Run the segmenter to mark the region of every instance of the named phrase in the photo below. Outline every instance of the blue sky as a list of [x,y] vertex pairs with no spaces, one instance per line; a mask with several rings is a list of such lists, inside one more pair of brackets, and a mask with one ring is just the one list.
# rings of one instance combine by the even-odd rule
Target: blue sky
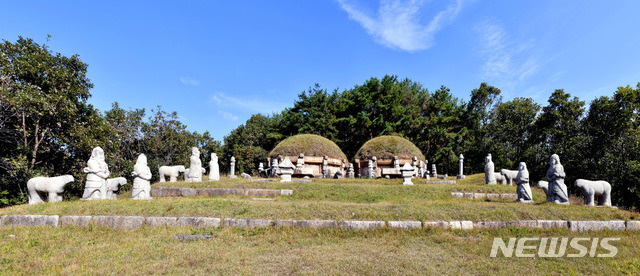
[[[89,66],[89,76],[95,86],[89,102],[104,112],[116,101],[123,107],[152,109],[159,105],[166,111],[176,111],[190,131],[210,131],[218,141],[255,113],[270,114],[291,106],[299,93],[317,83],[330,91],[337,88],[341,91],[362,83],[371,77],[382,77],[387,74],[410,78],[432,91],[445,84],[457,98],[467,101],[471,90],[486,82],[501,89],[505,101],[521,96],[531,97],[544,106],[553,90],[561,88],[588,103],[598,96],[611,95],[618,86],[635,85],[640,79],[640,1],[543,1],[448,1],[281,0],[269,1],[3,1],[0,11],[0,38],[14,42],[18,36],[29,37],[65,55],[78,54]],[[47,33],[53,36],[47,43]]]

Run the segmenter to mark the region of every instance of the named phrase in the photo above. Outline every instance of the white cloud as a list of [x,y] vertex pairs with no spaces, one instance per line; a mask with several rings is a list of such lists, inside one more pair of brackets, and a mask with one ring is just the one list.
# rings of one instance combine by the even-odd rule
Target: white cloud
[[516,43],[512,40],[502,26],[496,23],[489,21],[483,21],[475,27],[475,31],[479,33],[480,37],[480,54],[484,62],[482,69],[482,77],[492,81],[496,81],[501,88],[507,90],[513,90],[515,86],[537,73],[541,65],[538,59],[530,53],[534,46],[532,42]]
[[219,109],[218,114],[219,114],[224,118],[231,121],[236,121],[240,118],[239,117],[229,112],[221,111]]
[[180,80],[183,84],[197,86],[200,84],[197,80],[186,77],[180,77]]
[[225,108],[242,109],[242,111],[245,111],[261,113],[265,115],[269,115],[274,112],[278,112],[284,109],[287,105],[287,104],[279,102],[267,100],[255,97],[251,98],[241,98],[229,96],[222,93],[216,93],[211,96],[211,100],[220,108]]
[[337,0],[343,10],[347,12],[350,19],[357,21],[377,42],[388,47],[411,52],[428,49],[434,44],[434,35],[444,26],[451,23],[457,16],[462,7],[462,0],[455,0],[443,10],[437,13],[426,26],[422,25],[420,21],[420,11],[425,1],[417,0],[402,1],[400,0],[381,0],[378,12],[377,17],[373,17],[347,0]]

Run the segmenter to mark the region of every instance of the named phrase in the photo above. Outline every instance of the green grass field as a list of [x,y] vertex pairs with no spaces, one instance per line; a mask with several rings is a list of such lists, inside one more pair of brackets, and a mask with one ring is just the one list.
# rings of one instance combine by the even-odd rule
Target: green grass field
[[[0,275],[27,274],[335,274],[508,274],[518,273],[541,274],[639,274],[640,265],[640,233],[636,231],[575,233],[565,229],[548,230],[523,228],[458,230],[428,229],[400,230],[387,228],[363,231],[337,229],[314,229],[269,227],[252,229],[232,228],[203,229],[184,227],[141,228],[136,230],[120,230],[91,226],[87,228],[65,227],[0,227]],[[226,179],[213,183],[161,183],[165,186],[203,188],[207,187],[285,189],[293,189],[293,195],[276,197],[274,201],[254,201],[252,197],[242,196],[168,198],[156,198],[150,201],[133,201],[124,193],[115,201],[66,201],[54,204],[22,205],[0,209],[0,214],[188,216],[201,216],[227,218],[368,220],[473,220],[559,219],[566,220],[639,220],[639,213],[620,209],[583,207],[580,198],[572,198],[572,205],[560,206],[544,202],[545,196],[541,190],[533,187],[535,204],[519,204],[512,200],[456,199],[449,194],[453,191],[515,193],[515,186],[489,186],[482,184],[482,175],[474,175],[454,185],[425,184],[423,180],[414,180],[414,186],[401,186],[401,180],[315,180],[311,183],[252,182],[242,179]],[[617,237],[622,239],[616,243],[619,253],[613,258],[584,257],[580,258],[489,258],[494,237]],[[213,236],[211,240],[181,241],[171,238],[179,234],[205,234]]]

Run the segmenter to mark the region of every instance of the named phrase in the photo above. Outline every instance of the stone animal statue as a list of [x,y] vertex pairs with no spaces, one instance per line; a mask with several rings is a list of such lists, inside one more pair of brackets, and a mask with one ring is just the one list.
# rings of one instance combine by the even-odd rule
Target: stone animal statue
[[342,171],[338,171],[334,174],[333,178],[336,179],[341,179],[343,178],[343,174]]
[[185,167],[181,165],[177,166],[161,166],[159,169],[159,182],[166,182],[165,177],[170,177],[169,182],[177,182],[178,177],[181,172],[185,172]]
[[105,200],[106,199],[113,199],[113,200],[117,199],[116,193],[118,190],[120,186],[127,184],[127,182],[126,178],[122,177],[119,177],[115,178],[107,179],[106,182],[107,187]]
[[64,191],[65,186],[69,183],[73,182],[74,180],[73,176],[69,175],[62,175],[64,176],[50,177],[39,177],[31,178],[27,183],[29,202],[30,205],[36,204],[44,202],[44,195],[46,194],[49,202],[58,202],[62,201],[62,195]]
[[500,173],[494,172],[495,181],[498,182],[500,182],[501,185],[507,185],[507,181],[505,177]]
[[240,177],[244,179],[248,179],[252,178],[252,176],[246,173],[241,173]]
[[594,206],[594,198],[597,197],[598,199],[598,205],[603,206],[611,206],[611,186],[609,182],[603,181],[593,181],[582,179],[577,179],[574,184],[577,187],[581,188],[583,192],[584,200],[585,205]]
[[541,180],[537,182],[537,187],[543,189],[544,192],[547,197],[547,201],[551,202],[552,201],[550,196],[549,193],[548,186],[548,182],[546,181]]
[[[186,168],[184,172],[183,178],[185,182],[202,182],[202,179],[199,180],[201,181],[193,181],[188,178],[189,172],[190,174],[190,169],[188,168]],[[205,168],[201,168],[202,174],[204,174],[206,173],[206,169]]]
[[503,168],[500,172],[500,174],[504,176],[506,180],[508,185],[513,185],[513,180],[515,180],[517,176],[519,171],[510,170],[504,169]]

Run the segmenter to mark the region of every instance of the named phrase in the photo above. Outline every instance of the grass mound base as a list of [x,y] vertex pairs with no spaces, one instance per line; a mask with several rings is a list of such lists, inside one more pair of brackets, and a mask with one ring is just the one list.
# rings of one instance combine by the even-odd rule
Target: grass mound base
[[319,157],[326,156],[337,159],[348,160],[346,156],[338,146],[332,141],[319,135],[309,134],[300,134],[288,138],[282,141],[270,152],[269,157],[271,158],[275,158],[279,155],[286,156],[298,156],[301,152],[306,156],[314,156]]
[[380,136],[367,141],[359,150],[356,154],[355,159],[367,160],[374,156],[381,159],[390,159],[396,156],[400,159],[410,159],[417,156],[419,160],[425,160],[424,156],[420,150],[413,143],[406,139],[398,136]]

